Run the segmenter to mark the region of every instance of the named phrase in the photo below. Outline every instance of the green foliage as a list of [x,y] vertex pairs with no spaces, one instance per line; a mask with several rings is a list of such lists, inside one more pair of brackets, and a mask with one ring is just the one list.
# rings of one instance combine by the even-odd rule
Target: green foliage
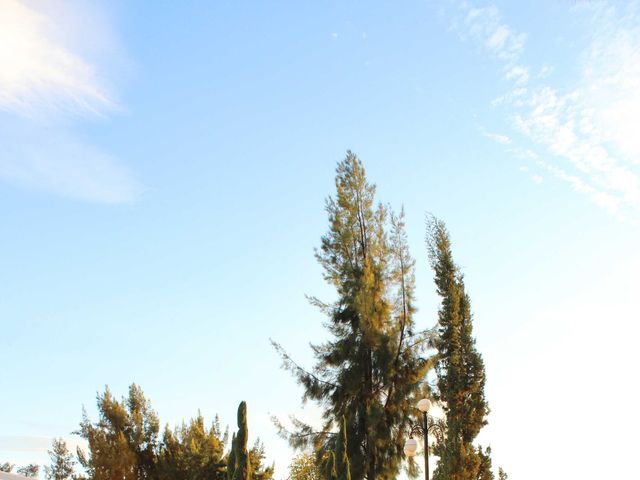
[[52,440],[52,449],[48,451],[50,457],[51,465],[49,466],[45,466],[45,478],[48,480],[68,480],[74,478],[74,470],[75,462],[72,454],[69,450],[65,441],[61,438]]
[[258,438],[252,447],[249,451],[249,455],[248,455],[250,467],[251,477],[252,480],[272,480],[274,473],[274,465],[268,466],[263,464],[266,458],[264,446]]
[[247,411],[246,402],[242,401],[238,407],[237,420],[238,431],[235,440],[235,467],[233,476],[233,480],[251,480],[251,465],[249,459],[249,453],[247,448],[248,438]]
[[346,158],[337,165],[335,196],[327,200],[326,208],[329,219],[329,231],[321,238],[321,246],[316,256],[324,271],[324,278],[337,292],[338,300],[328,305],[314,298],[310,301],[330,317],[327,325],[332,338],[326,343],[312,346],[317,362],[312,372],[305,370],[296,364],[278,344],[274,345],[283,358],[284,366],[292,372],[304,389],[304,400],[316,400],[323,408],[323,429],[317,433],[312,427],[294,419],[295,432],[288,432],[280,425],[280,431],[296,448],[313,447],[318,460],[330,465],[337,438],[331,433],[340,426],[344,416],[349,440],[347,451],[353,479],[391,479],[396,477],[401,465],[404,440],[415,402],[424,392],[423,382],[432,364],[424,355],[431,332],[416,332],[414,328],[414,262],[408,251],[403,216],[390,215],[385,207],[375,204],[375,186],[368,183],[363,165],[353,153],[348,152]]
[[478,449],[478,455],[480,459],[478,471],[477,476],[477,480],[494,480],[494,475],[492,470],[491,449],[492,448],[488,447],[483,451],[481,445]]
[[119,402],[111,394],[108,388],[97,399],[99,418],[98,423],[92,424],[85,412],[77,433],[88,442],[90,454],[87,458],[83,451],[78,452],[80,463],[92,480],[109,480],[116,478],[123,480],[140,480],[157,479],[156,456],[158,441],[159,424],[156,414],[152,410],[141,389],[134,384],[130,387],[128,397]]
[[350,465],[348,455],[347,456],[348,446],[346,424],[345,420],[343,417],[340,427],[336,443],[335,460],[335,466],[336,480],[351,480]]
[[289,475],[287,480],[324,480],[322,472],[318,465],[314,456],[306,452],[304,452],[295,457],[291,462],[289,466]]
[[[232,451],[226,458],[224,448],[228,435],[221,432],[217,417],[211,426],[207,427],[201,414],[173,429],[166,427],[160,441],[159,436],[159,421],[139,386],[131,385],[127,398],[117,402],[107,388],[97,399],[99,418],[96,423],[92,423],[85,412],[78,434],[87,441],[89,448],[88,454],[78,449],[78,459],[89,480],[197,480],[231,480],[236,469],[236,455]],[[246,465],[253,467],[257,473],[256,480],[272,480],[273,468],[261,465],[264,458],[264,447],[258,442],[250,452],[246,453],[246,405],[244,416],[244,440]],[[241,480],[252,479],[243,476]]]
[[1,464],[0,465],[0,472],[10,473],[12,472],[15,465],[10,463],[11,462],[5,462]]
[[193,480],[225,480],[225,471],[224,446],[225,440],[221,433],[218,418],[209,428],[205,427],[203,416],[199,413],[196,418],[190,420],[188,424],[184,422],[173,430],[166,426],[158,455],[158,471],[160,480],[188,479]]
[[438,353],[436,368],[438,383],[438,397],[442,401],[447,418],[446,433],[443,441],[436,445],[435,454],[441,457],[433,477],[437,480],[475,480],[494,477],[480,477],[480,470],[486,466],[488,453],[474,447],[472,443],[482,427],[486,424],[485,418],[489,411],[484,395],[485,375],[483,360],[476,348],[472,332],[472,319],[469,298],[465,291],[463,277],[453,260],[449,236],[444,224],[433,217],[428,224],[428,243],[431,265],[435,272],[435,281],[438,293],[442,300],[438,316],[438,336],[434,343]]
[[39,473],[39,465],[35,464],[28,464],[28,465],[21,467],[17,469],[17,473],[26,477],[35,478],[37,478]]

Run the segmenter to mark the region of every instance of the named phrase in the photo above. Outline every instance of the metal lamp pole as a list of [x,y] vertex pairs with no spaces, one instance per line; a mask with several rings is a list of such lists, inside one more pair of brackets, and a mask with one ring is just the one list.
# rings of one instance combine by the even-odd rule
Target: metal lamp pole
[[429,480],[429,455],[428,432],[428,420],[427,411],[423,411],[423,415],[424,447],[425,476],[425,480]]
[[[429,455],[428,432],[429,428],[428,419],[428,412],[431,407],[431,401],[425,398],[418,402],[417,407],[422,413],[423,417],[422,425],[417,424],[412,427],[410,432],[411,436],[418,433],[423,435],[424,439],[425,475],[425,480],[429,480]],[[405,442],[404,451],[409,458],[415,456],[417,452],[417,441],[411,437]]]

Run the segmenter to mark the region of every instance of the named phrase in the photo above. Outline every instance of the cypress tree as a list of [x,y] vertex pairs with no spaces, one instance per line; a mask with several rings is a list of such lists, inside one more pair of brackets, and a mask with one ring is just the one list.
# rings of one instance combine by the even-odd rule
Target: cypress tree
[[492,448],[488,447],[483,451],[482,447],[478,447],[478,454],[480,459],[478,471],[477,476],[477,480],[494,480],[494,475],[492,470],[491,449]]
[[247,446],[248,438],[247,411],[246,402],[242,401],[239,406],[237,416],[238,432],[236,436],[234,445],[235,449],[235,467],[233,476],[233,480],[251,480],[251,471],[249,458],[249,454]]
[[226,476],[227,480],[232,480],[235,472],[236,458],[236,436],[233,432],[231,443],[231,449],[228,455],[227,464]]
[[344,423],[349,441],[347,451],[353,478],[357,480],[391,479],[396,477],[401,465],[404,440],[417,397],[422,394],[422,383],[431,364],[423,355],[429,336],[428,332],[415,332],[413,318],[414,262],[408,251],[403,218],[390,215],[384,206],[375,204],[375,186],[368,182],[363,165],[354,153],[348,152],[346,158],[338,164],[335,178],[336,194],[327,200],[326,209],[329,219],[329,230],[322,238],[316,257],[324,270],[324,278],[337,291],[338,301],[328,304],[312,297],[311,302],[328,316],[327,327],[332,337],[327,343],[312,346],[317,363],[312,371],[305,370],[294,362],[280,346],[274,343],[284,362],[304,388],[304,400],[315,400],[323,407],[323,426],[319,432],[300,421],[294,420],[295,432],[288,432],[280,425],[281,433],[288,438],[292,446],[300,448],[313,445],[318,459],[328,459],[335,448],[336,436],[330,433]]
[[435,453],[441,458],[432,478],[439,480],[478,480],[482,464],[486,464],[486,454],[474,447],[473,442],[480,430],[486,423],[485,418],[489,411],[484,395],[485,373],[482,357],[475,347],[475,340],[472,334],[472,318],[469,298],[465,290],[463,276],[453,260],[449,235],[443,222],[432,217],[428,223],[428,234],[427,238],[431,265],[435,272],[435,281],[438,293],[442,300],[438,315],[438,336],[434,342],[438,353],[436,366],[438,393],[447,417],[446,433],[443,441],[436,446]]

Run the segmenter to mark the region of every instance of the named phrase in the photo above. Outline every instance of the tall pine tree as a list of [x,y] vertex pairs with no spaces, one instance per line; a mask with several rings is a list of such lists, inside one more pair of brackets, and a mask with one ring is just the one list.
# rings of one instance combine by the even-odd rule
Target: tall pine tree
[[443,222],[429,218],[427,240],[431,265],[435,273],[435,281],[441,304],[438,316],[438,336],[434,342],[438,353],[436,366],[438,394],[443,404],[447,419],[445,439],[436,446],[435,453],[441,458],[433,476],[434,480],[478,480],[485,472],[489,454],[474,446],[473,441],[486,422],[486,417],[489,411],[484,395],[485,375],[483,360],[476,348],[472,328],[472,318],[469,298],[465,290],[463,276],[453,260],[449,235]]
[[304,389],[304,399],[317,401],[322,405],[324,423],[320,432],[294,419],[295,432],[282,431],[294,447],[314,446],[318,459],[327,458],[335,448],[336,436],[331,433],[339,428],[344,416],[349,443],[347,451],[351,466],[351,475],[356,480],[394,479],[400,468],[406,431],[417,397],[422,394],[424,377],[432,364],[423,356],[429,335],[415,330],[413,318],[414,262],[408,251],[402,217],[390,216],[386,208],[375,204],[375,186],[367,181],[363,165],[354,153],[348,152],[346,158],[338,164],[335,183],[336,195],[327,199],[326,208],[329,219],[329,231],[321,238],[321,246],[316,256],[324,271],[324,278],[337,292],[338,300],[330,305],[313,298],[311,302],[329,316],[327,325],[332,338],[326,343],[312,346],[317,362],[313,371],[307,371],[296,364],[279,345],[273,343],[282,356],[285,368],[291,370]]

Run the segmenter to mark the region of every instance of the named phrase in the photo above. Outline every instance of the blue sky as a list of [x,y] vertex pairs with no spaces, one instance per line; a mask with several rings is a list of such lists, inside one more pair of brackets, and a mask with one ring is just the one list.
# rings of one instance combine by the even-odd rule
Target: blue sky
[[[291,451],[276,435],[268,416],[298,413],[312,421],[316,414],[312,405],[301,410],[299,389],[280,364],[267,339],[278,339],[302,363],[311,364],[307,343],[323,339],[322,316],[306,303],[305,293],[331,299],[312,254],[327,226],[323,200],[332,193],[335,164],[350,148],[361,157],[382,201],[406,209],[410,243],[417,262],[418,323],[433,326],[438,306],[423,244],[425,211],[433,212],[448,224],[473,303],[477,341],[487,365],[490,423],[480,437],[513,478],[534,479],[543,468],[548,478],[624,478],[632,467],[634,431],[640,427],[635,401],[637,311],[640,231],[640,5],[636,2],[246,2],[74,2],[0,1],[0,285],[0,366],[0,461],[44,463],[52,436],[72,438],[84,404],[95,417],[95,394],[107,384],[120,396],[132,381],[141,385],[164,422],[175,423],[198,412],[231,425],[239,400],[248,401],[251,434],[264,440],[278,478],[285,478]],[[532,469],[532,456],[544,459]]]

